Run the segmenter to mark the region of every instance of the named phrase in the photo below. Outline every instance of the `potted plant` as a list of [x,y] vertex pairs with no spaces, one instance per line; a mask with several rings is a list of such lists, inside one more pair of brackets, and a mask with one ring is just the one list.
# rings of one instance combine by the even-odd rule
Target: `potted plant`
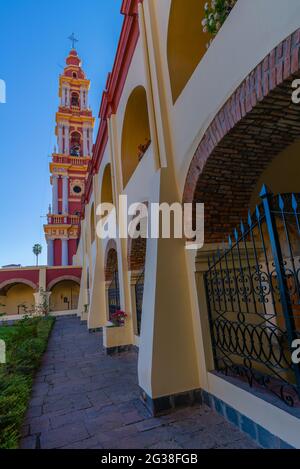
[[[208,33],[216,37],[216,35],[226,20],[231,11],[236,4],[237,0],[212,0],[206,3],[204,7],[204,12],[205,16],[202,22],[203,32]],[[208,48],[212,40],[207,44]]]
[[151,140],[150,139],[146,139],[145,142],[145,144],[140,144],[138,147],[138,158],[139,162],[140,162],[150,145],[151,144]]
[[124,326],[125,322],[125,321],[128,316],[125,312],[121,310],[117,310],[116,312],[111,315],[111,321],[115,327],[120,327]]

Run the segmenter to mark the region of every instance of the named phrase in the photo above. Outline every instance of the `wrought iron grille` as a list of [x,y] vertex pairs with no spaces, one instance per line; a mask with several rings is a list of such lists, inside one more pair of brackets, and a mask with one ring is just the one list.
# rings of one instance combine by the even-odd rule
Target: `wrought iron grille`
[[288,194],[273,196],[264,185],[261,193],[262,203],[257,207],[253,216],[249,213],[246,226],[242,221],[239,230],[234,230],[234,236],[229,238],[229,247],[218,251],[209,260],[209,268],[205,275],[205,281],[209,313],[211,336],[216,370],[231,376],[238,377],[252,386],[266,389],[279,397],[289,406],[300,405],[300,365],[292,362],[292,354],[294,350],[294,340],[300,338],[300,205],[300,194]]
[[108,293],[109,315],[109,319],[110,321],[113,319],[113,315],[117,312],[116,311],[120,310],[120,297],[119,286],[118,271],[113,272],[113,278],[111,283],[108,289]]
[[136,308],[137,326],[137,332],[139,336],[141,332],[141,328],[142,308],[143,303],[144,283],[144,271],[143,271],[137,281],[135,287]]

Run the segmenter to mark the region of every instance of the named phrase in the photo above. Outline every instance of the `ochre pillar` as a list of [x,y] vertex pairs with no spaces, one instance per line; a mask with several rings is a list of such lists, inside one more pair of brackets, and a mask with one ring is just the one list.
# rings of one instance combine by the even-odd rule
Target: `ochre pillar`
[[195,343],[185,256],[184,242],[180,240],[158,240],[148,240],[143,305],[142,322],[138,368],[140,386],[152,400],[165,396],[170,396],[194,390],[199,388],[199,378]]

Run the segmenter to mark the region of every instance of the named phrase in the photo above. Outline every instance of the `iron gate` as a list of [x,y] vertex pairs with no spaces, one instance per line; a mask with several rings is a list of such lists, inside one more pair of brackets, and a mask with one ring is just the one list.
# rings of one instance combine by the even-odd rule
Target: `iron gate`
[[113,272],[113,278],[111,283],[108,289],[108,293],[109,315],[109,320],[112,321],[113,317],[113,316],[116,312],[116,311],[120,310],[120,299],[119,284],[118,271]]
[[299,208],[300,194],[288,194],[273,196],[264,185],[261,193],[262,203],[257,207],[254,216],[249,213],[247,225],[241,224],[239,230],[234,230],[234,237],[229,237],[229,247],[218,251],[209,260],[209,268],[205,275],[205,281],[209,313],[211,337],[216,370],[229,376],[238,377],[252,386],[267,389],[279,397],[289,406],[300,405],[300,365],[292,362],[292,354],[294,350],[294,340],[300,338],[300,212]]
[[142,308],[143,303],[144,283],[144,271],[143,271],[137,280],[135,287],[136,310],[137,324],[137,332],[139,336],[141,332],[141,328]]

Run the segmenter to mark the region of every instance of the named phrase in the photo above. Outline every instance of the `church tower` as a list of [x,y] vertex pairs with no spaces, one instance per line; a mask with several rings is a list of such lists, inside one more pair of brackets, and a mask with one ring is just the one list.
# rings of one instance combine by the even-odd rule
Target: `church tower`
[[60,103],[56,118],[56,126],[57,146],[54,151],[50,165],[52,192],[52,205],[49,209],[48,222],[44,227],[48,248],[48,266],[67,266],[72,264],[73,257],[76,253],[80,232],[80,216],[82,205],[82,197],[84,193],[88,170],[88,165],[92,155],[94,118],[88,104],[88,95],[90,83],[81,67],[81,61],[74,46],[66,60],[66,66],[63,73],[59,79],[59,91]]

